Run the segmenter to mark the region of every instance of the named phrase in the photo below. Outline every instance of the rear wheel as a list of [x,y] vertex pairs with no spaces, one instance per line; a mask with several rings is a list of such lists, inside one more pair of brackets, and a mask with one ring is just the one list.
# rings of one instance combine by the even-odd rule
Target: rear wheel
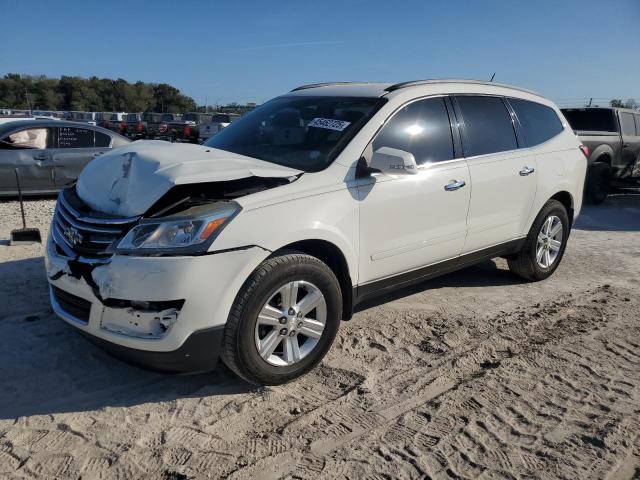
[[248,382],[260,385],[275,385],[285,383],[303,375],[319,363],[329,349],[336,335],[342,310],[342,297],[338,280],[328,266],[315,257],[297,252],[289,251],[265,260],[244,284],[237,296],[226,325],[222,356],[228,367]]
[[587,202],[594,204],[600,204],[604,202],[610,192],[612,175],[612,171],[610,165],[600,162],[596,162],[590,167],[587,179],[585,193]]
[[533,223],[522,248],[518,253],[508,259],[508,266],[513,273],[528,280],[537,281],[545,279],[551,276],[559,264],[563,256],[570,230],[569,218],[566,209],[563,204],[556,200],[549,200],[543,207]]

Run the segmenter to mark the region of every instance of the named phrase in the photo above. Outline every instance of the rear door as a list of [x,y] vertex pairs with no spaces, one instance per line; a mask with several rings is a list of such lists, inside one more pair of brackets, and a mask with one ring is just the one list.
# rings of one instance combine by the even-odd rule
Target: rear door
[[622,168],[620,174],[621,179],[631,176],[636,166],[640,152],[640,125],[636,125],[636,121],[633,114],[628,112],[618,111],[622,143],[621,157],[622,159]]
[[516,119],[503,98],[495,96],[469,95],[459,95],[455,97],[456,109],[462,128],[463,147],[468,164],[471,178],[471,197],[467,225],[468,231],[463,253],[469,253],[498,245],[523,236],[527,220],[535,197],[537,179],[535,155],[528,149],[519,148],[524,141],[516,135]]
[[418,173],[410,175],[391,175],[375,174],[360,181],[358,187],[360,206],[360,257],[359,282],[363,291],[373,291],[385,288],[387,283],[392,284],[402,283],[405,276],[409,279],[422,275],[420,268],[458,257],[463,247],[466,233],[466,223],[470,194],[470,182],[468,166],[453,142],[458,135],[447,107],[448,99],[441,97],[431,97],[410,103],[399,110],[391,117],[373,140],[366,156],[383,147],[389,147],[413,153],[418,165]]
[[17,167],[20,180],[21,189],[25,192],[36,193],[51,192],[55,190],[53,174],[53,149],[55,132],[53,128],[45,128],[30,126],[30,127],[15,131],[0,140],[0,191],[13,194],[17,193],[15,170]]
[[58,189],[66,187],[67,185],[76,180],[81,171],[87,163],[98,155],[106,150],[106,148],[95,148],[95,130],[89,127],[62,126],[57,128],[57,147],[54,151],[54,174],[55,184]]

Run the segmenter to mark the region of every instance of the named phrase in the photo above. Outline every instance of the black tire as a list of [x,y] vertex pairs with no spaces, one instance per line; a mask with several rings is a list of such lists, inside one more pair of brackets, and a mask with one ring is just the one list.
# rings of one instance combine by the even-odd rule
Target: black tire
[[[551,276],[561,262],[564,253],[571,228],[568,213],[564,205],[558,201],[551,199],[543,207],[533,223],[523,245],[522,249],[516,254],[508,258],[508,265],[511,272],[527,280],[534,281],[538,281],[543,280]],[[543,225],[551,215],[559,218],[562,224],[562,243],[554,261],[548,268],[543,268],[538,262],[536,257],[538,237]]]
[[604,202],[610,191],[611,187],[612,171],[610,165],[600,162],[595,162],[590,168],[588,172],[585,188],[585,197],[588,202],[592,204],[600,204]]
[[[289,250],[277,254],[263,261],[245,282],[236,297],[226,324],[221,356],[225,364],[239,376],[248,382],[258,385],[277,385],[285,383],[304,375],[318,364],[329,350],[339,327],[342,310],[342,296],[339,282],[332,270],[324,263],[315,257],[295,251]],[[255,339],[255,331],[258,313],[276,290],[287,283],[296,280],[303,280],[311,283],[319,289],[323,295],[327,306],[325,327],[317,344],[308,355],[292,365],[276,366],[267,363],[259,354]]]

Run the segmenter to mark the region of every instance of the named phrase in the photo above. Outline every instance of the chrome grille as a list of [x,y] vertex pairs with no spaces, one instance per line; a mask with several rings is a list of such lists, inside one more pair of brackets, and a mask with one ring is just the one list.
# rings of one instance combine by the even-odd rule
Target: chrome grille
[[107,249],[113,242],[123,237],[132,225],[136,223],[139,217],[119,218],[92,211],[78,197],[75,192],[75,188],[70,188],[62,191],[59,195],[52,224],[52,235],[55,242],[65,255],[72,257],[79,256],[90,258],[103,258],[111,255],[113,253]]

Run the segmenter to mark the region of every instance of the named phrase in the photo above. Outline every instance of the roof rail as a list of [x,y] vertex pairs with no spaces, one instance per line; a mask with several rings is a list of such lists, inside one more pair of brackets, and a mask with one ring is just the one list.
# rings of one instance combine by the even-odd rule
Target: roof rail
[[523,88],[510,85],[486,81],[466,79],[426,79],[424,80],[419,80],[397,83],[386,88],[385,91],[392,92],[404,88],[415,86],[443,83],[460,83],[482,85],[503,87],[537,95],[541,95],[536,92]]
[[342,81],[340,82],[329,82],[310,84],[300,86],[293,89],[290,91],[293,92],[308,89],[334,85],[338,85],[361,84],[368,84],[372,82],[358,81]]

